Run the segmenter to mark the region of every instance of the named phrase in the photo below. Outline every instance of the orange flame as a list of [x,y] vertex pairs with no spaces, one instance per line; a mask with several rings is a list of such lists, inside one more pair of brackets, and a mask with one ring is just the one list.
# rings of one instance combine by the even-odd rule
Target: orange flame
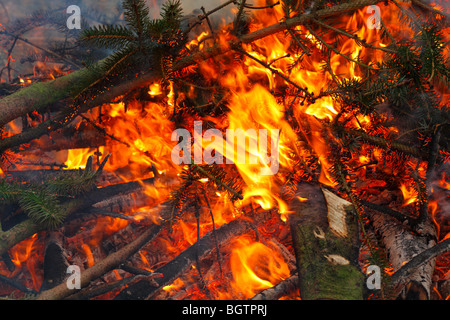
[[241,293],[243,298],[248,298],[252,297],[257,293],[265,289],[272,287],[282,280],[290,277],[290,271],[282,256],[277,252],[263,244],[250,239],[246,236],[241,236],[236,241],[230,259],[230,263],[233,276],[232,286],[236,291]]
[[412,188],[413,187],[409,187],[405,184],[400,185],[400,189],[402,193],[404,201],[403,205],[401,206],[407,206],[411,204],[416,202],[418,199],[417,191]]

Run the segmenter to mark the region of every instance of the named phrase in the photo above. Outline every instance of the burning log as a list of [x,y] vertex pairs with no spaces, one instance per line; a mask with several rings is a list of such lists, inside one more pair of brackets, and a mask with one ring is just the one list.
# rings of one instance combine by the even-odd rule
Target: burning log
[[350,203],[317,186],[301,184],[290,207],[295,212],[289,216],[298,268],[298,275],[301,298],[305,300],[328,299],[359,300],[363,299],[364,277],[360,270],[358,261],[359,241],[359,233],[356,217],[345,209]]
[[[215,248],[215,240],[219,245],[223,245],[227,242],[236,237],[252,230],[252,225],[247,219],[236,219],[224,225],[212,232],[208,233],[200,239],[193,245],[181,253],[174,259],[155,271],[155,272],[163,274],[162,278],[154,279],[158,283],[158,287],[149,287],[147,283],[143,281],[138,282],[131,286],[121,291],[115,298],[117,300],[130,300],[151,299],[153,295],[157,294],[162,287],[171,283],[197,261],[205,258],[213,252]],[[264,221],[264,213],[254,222],[257,224]]]
[[278,300],[282,297],[287,296],[293,292],[298,291],[298,287],[299,279],[298,275],[294,275],[282,281],[273,287],[265,290],[261,292],[254,296],[251,300]]

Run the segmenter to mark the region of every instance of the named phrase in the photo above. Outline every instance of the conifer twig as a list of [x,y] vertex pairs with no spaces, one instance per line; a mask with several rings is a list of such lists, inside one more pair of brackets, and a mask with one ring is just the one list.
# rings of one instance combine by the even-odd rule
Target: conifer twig
[[305,96],[309,101],[314,102],[315,99],[313,94],[308,91],[308,88],[304,88],[299,85],[290,79],[281,72],[276,69],[271,67],[271,66],[248,53],[240,47],[236,47],[235,50],[245,55],[263,66],[269,70],[273,73],[279,76],[289,83],[295,87],[300,91],[304,92]]

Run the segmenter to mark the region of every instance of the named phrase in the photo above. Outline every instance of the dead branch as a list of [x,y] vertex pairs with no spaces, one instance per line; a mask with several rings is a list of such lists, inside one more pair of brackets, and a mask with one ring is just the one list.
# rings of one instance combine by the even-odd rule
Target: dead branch
[[[157,273],[161,273],[165,276],[154,280],[158,283],[159,287],[149,287],[146,283],[141,281],[121,291],[115,298],[117,300],[134,300],[151,299],[151,296],[155,294],[164,286],[173,282],[176,278],[187,270],[191,265],[195,264],[197,253],[200,260],[213,252],[215,248],[214,241],[214,236],[212,232],[209,232],[193,245],[181,253],[174,259],[162,267],[156,270]],[[237,219],[217,229],[215,233],[217,238],[218,243],[224,244],[225,242],[250,230],[248,221],[240,219]]]
[[[0,100],[0,109],[4,112],[0,113],[0,127],[17,118],[35,110],[40,110],[52,103],[69,98],[74,97],[72,88],[74,84],[79,85],[85,83],[89,86],[92,76],[90,69],[82,69],[48,82],[35,84],[14,93]],[[352,11],[381,2],[378,0],[356,0],[349,3],[342,4],[317,11],[313,14],[304,14],[264,28],[242,36],[225,44],[218,44],[201,51],[179,59],[173,64],[173,70],[177,71],[196,63],[230,51],[237,43],[250,43],[268,36],[305,23],[313,19],[323,19],[334,15]],[[79,106],[77,114],[81,114],[92,108],[111,101],[115,98],[125,94],[133,89],[150,83],[160,77],[160,73],[151,70],[123,83],[110,87],[101,94],[83,103]],[[46,122],[39,130],[31,129],[25,134],[12,140],[15,136],[3,140],[0,144],[0,151],[32,140],[47,132],[50,124],[53,131],[56,127],[54,121]],[[58,121],[66,117],[58,117]],[[3,142],[9,139],[9,143]]]
[[[191,266],[196,263],[196,257],[201,260],[212,254],[216,247],[215,240],[222,246],[233,238],[248,232],[252,230],[252,225],[249,220],[240,218],[223,225],[214,232],[210,232],[201,238],[193,245],[188,248],[181,253],[174,259],[155,271],[164,275],[162,278],[154,279],[160,287],[150,287],[144,282],[139,282],[121,291],[115,298],[117,300],[129,300],[150,299],[160,291],[162,287],[171,283]],[[265,214],[261,213],[253,223],[257,224],[261,223],[267,219]]]
[[[133,241],[125,246],[121,249],[107,257],[81,273],[81,288],[87,287],[91,281],[100,277],[106,273],[116,268],[139,250],[143,246],[154,238],[160,232],[160,226],[155,225],[150,227],[137,238]],[[69,289],[65,282],[51,289],[43,292],[36,298],[39,300],[61,300],[75,293],[74,290]]]
[[[135,181],[127,183],[114,185],[98,189],[77,199],[71,200],[63,205],[64,209],[66,212],[66,218],[75,213],[81,211],[90,207],[102,200],[123,193],[130,193],[140,189],[147,183],[153,183],[154,178],[150,178],[142,181]],[[0,231],[0,255],[6,253],[11,247],[38,232],[45,230],[43,226],[35,223],[30,218],[6,231]]]
[[262,291],[250,299],[252,300],[277,300],[294,292],[298,290],[298,281],[299,283],[298,275],[294,275],[280,282],[273,287]]

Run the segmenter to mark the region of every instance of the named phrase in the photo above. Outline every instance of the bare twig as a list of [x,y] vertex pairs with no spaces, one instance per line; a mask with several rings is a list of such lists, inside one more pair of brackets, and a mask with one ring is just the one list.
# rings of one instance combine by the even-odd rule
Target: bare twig
[[50,55],[54,56],[54,57],[59,59],[78,69],[81,69],[81,66],[74,62],[64,57],[53,51],[40,46],[33,42],[29,40],[18,35],[13,34],[5,30],[1,31],[0,30],[0,34],[3,34],[14,38],[23,42],[40,50],[45,52]]
[[253,60],[257,62],[275,74],[279,76],[299,90],[303,92],[309,101],[313,102],[315,99],[313,95],[313,94],[308,91],[308,88],[304,88],[299,85],[290,79],[281,72],[276,69],[272,68],[271,66],[248,53],[246,51],[239,47],[235,47],[235,50],[245,55]]
[[323,22],[316,19],[312,19],[315,23],[327,28],[336,32],[344,35],[349,38],[350,38],[359,42],[364,46],[373,49],[379,50],[390,53],[394,53],[396,51],[383,47],[381,47],[373,45],[365,41],[365,39],[361,39],[356,35],[351,34],[345,31],[338,28],[333,27]]
[[312,28],[307,25],[304,25],[313,36],[330,50],[339,55],[340,55],[346,59],[359,65],[365,68],[375,71],[376,69],[359,61],[352,58],[343,53],[336,48],[332,46],[322,39]]
[[210,15],[235,2],[235,0],[230,0],[226,2],[210,11],[205,13],[204,14],[199,16],[197,21],[190,26],[186,32],[187,33],[188,33],[197,25],[201,24],[203,20],[207,18]]

